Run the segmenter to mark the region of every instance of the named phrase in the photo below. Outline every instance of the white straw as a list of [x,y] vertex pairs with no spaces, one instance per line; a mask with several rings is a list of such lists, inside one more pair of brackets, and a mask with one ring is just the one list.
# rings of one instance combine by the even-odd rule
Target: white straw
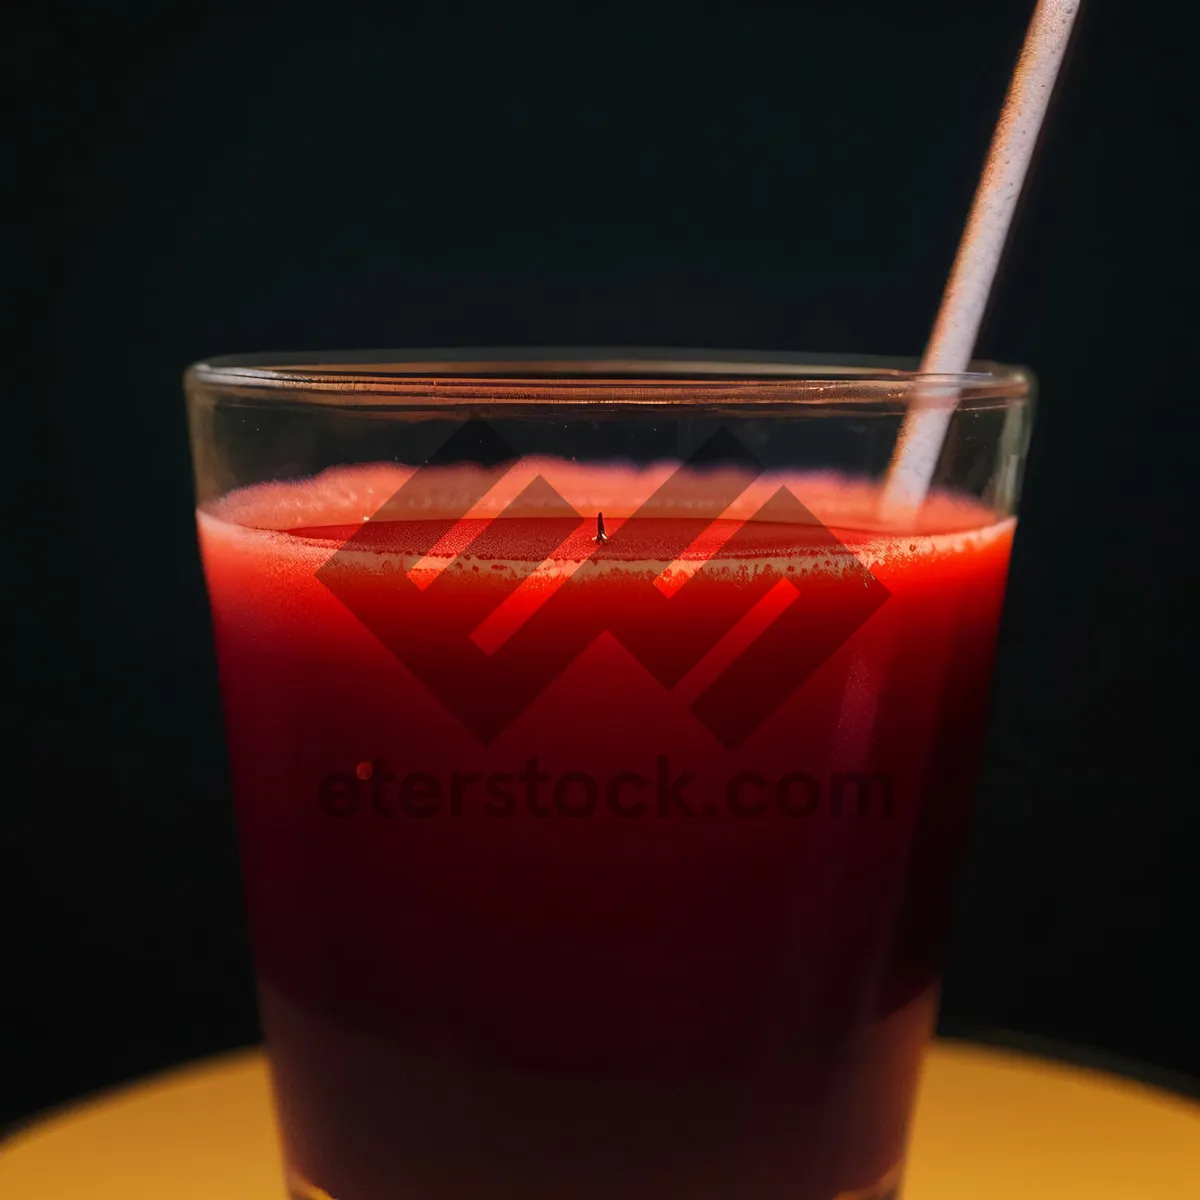
[[[1038,0],[993,139],[929,342],[919,367],[922,375],[955,375],[967,369],[1020,194],[1081,0]],[[928,490],[958,398],[946,386],[917,389],[896,446],[882,498],[883,512],[893,514],[918,509]]]

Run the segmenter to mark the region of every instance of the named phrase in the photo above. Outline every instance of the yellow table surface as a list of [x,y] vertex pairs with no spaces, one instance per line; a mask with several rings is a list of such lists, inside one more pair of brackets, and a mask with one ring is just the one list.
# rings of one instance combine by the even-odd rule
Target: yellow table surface
[[[1200,1104],[1107,1075],[1008,1052],[943,1041],[935,1043],[927,1057],[907,1173],[906,1200],[1039,1200],[1050,1197],[1095,1200],[1189,1200],[1200,1197]],[[99,1097],[26,1128],[0,1146],[0,1198],[16,1200],[282,1200],[283,1188],[265,1061],[260,1051],[251,1051],[206,1061]]]

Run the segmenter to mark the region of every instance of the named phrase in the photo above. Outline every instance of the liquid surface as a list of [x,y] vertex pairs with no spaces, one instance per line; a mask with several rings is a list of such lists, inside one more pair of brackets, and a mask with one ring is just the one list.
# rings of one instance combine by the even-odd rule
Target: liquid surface
[[[249,915],[289,1160],[300,1178],[340,1200],[464,1197],[782,1197],[818,1200],[893,1186],[921,1049],[931,1021],[949,900],[975,774],[1012,529],[967,501],[934,497],[916,530],[873,523],[873,493],[823,477],[770,478],[714,515],[705,508],[714,480],[685,480],[669,505],[644,509],[671,469],[584,468],[540,460],[456,521],[471,472],[448,471],[414,500],[391,501],[409,475],[396,467],[358,468],[233,494],[200,518],[243,845]],[[603,510],[608,541],[593,540]]]

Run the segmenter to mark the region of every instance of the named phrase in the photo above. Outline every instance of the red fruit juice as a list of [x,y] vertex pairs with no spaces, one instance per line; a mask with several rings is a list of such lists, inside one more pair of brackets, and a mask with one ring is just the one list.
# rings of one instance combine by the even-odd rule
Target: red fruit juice
[[933,496],[911,529],[875,525],[872,489],[823,476],[762,480],[716,523],[690,518],[687,505],[638,516],[661,471],[528,462],[580,516],[566,516],[535,489],[526,506],[396,515],[384,503],[409,474],[394,467],[343,468],[306,482],[237,491],[200,514],[262,1006],[294,1195],[348,1200],[783,1198],[886,1197],[897,1185],[921,1049],[931,1027],[949,898],[985,725],[987,695],[1013,528],[972,501]]

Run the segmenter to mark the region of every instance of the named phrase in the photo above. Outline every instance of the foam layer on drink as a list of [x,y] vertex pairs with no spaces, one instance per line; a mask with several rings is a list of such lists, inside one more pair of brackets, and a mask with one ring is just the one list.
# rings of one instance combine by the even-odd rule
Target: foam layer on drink
[[[573,565],[590,559],[596,571],[641,569],[657,577],[665,591],[679,587],[704,563],[709,574],[781,570],[793,576],[903,570],[906,563],[930,555],[951,557],[1012,536],[1013,520],[999,518],[975,498],[937,493],[901,527],[880,522],[877,486],[826,474],[768,473],[757,478],[727,470],[700,471],[665,462],[642,468],[587,465],[526,458],[497,477],[475,467],[426,468],[414,487],[415,470],[386,464],[331,469],[311,479],[249,487],[228,494],[199,515],[208,537],[254,545],[258,555],[310,563],[314,571],[336,550],[343,567],[407,573],[422,586],[444,571],[518,573],[527,591],[558,584]],[[530,522],[559,522],[560,538],[537,553],[540,570],[529,572]],[[679,549],[676,531],[679,522],[694,522],[697,533]],[[597,514],[603,514],[607,545],[597,554]],[[713,493],[733,496],[729,504],[712,504]],[[466,501],[484,488],[486,493],[472,505]],[[670,495],[660,495],[669,480]]]
[[[685,517],[705,514],[737,521],[751,518],[783,486],[793,491],[814,519],[828,526],[884,534],[943,534],[977,529],[996,523],[997,518],[983,503],[969,496],[933,492],[920,512],[905,516],[902,524],[888,523],[879,516],[879,485],[829,474],[768,471],[757,476],[734,468],[694,468],[670,460],[643,466],[620,464],[584,464],[549,458],[527,457],[497,472],[474,466],[421,468],[420,485],[404,496],[397,493],[418,477],[417,469],[388,463],[331,468],[312,478],[262,484],[233,491],[205,508],[210,515],[240,526],[281,531],[355,524],[370,519],[406,520],[497,517],[540,480],[583,517],[603,510],[607,518],[625,518],[642,509],[669,480],[671,497],[644,515]],[[536,495],[523,501],[520,516],[558,516],[562,511]],[[734,496],[720,511],[711,511],[714,494]],[[481,480],[487,485],[481,498],[464,508],[463,499],[480,491]]]

